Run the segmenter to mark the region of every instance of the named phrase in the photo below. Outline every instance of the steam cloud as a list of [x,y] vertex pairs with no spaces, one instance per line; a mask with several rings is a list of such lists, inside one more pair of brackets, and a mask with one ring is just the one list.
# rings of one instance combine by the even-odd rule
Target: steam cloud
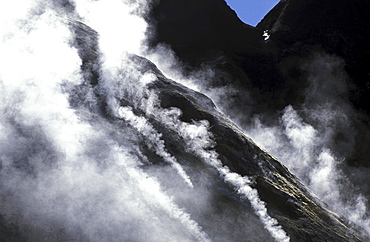
[[[131,108],[119,106],[119,100],[127,99],[147,115],[156,117],[188,142],[188,149],[217,171],[224,181],[233,186],[240,196],[247,198],[266,231],[249,239],[288,241],[289,237],[273,217],[269,217],[264,203],[250,186],[250,179],[231,172],[227,167],[222,165],[213,147],[212,135],[209,131],[209,124],[205,121],[186,123],[180,121],[180,109],[160,109],[155,95],[146,86],[157,78],[152,74],[139,72],[135,63],[129,60],[129,53],[141,54],[155,62],[166,75],[196,90],[206,90],[192,79],[181,76],[181,68],[172,52],[163,46],[149,53],[145,46],[145,32],[148,24],[140,17],[148,8],[149,1],[95,1],[85,0],[69,2],[71,8],[62,8],[64,1],[54,1],[47,5],[40,1],[21,0],[0,4],[1,37],[0,50],[0,84],[1,88],[0,117],[0,216],[10,223],[17,225],[22,234],[26,234],[30,241],[77,240],[100,241],[209,241],[214,229],[202,229],[202,219],[186,210],[195,210],[190,206],[183,208],[188,198],[197,193],[197,201],[204,210],[211,194],[206,188],[213,181],[201,181],[166,149],[160,134],[145,117],[135,114]],[[305,103],[300,112],[291,106],[285,107],[279,126],[269,127],[256,118],[253,126],[243,128],[258,143],[286,164],[323,201],[369,235],[370,222],[366,197],[356,193],[344,196],[343,191],[347,180],[338,165],[342,162],[333,151],[333,130],[341,127],[348,138],[353,130],[348,118],[351,113],[351,107],[337,96],[347,91],[343,77],[342,63],[339,59],[326,55],[318,54],[302,67],[312,73]],[[68,18],[81,20],[99,32],[100,79],[97,88],[85,83],[78,51],[73,46],[73,37],[68,26]],[[170,165],[171,169],[142,168],[150,161],[138,147],[144,139],[147,146]],[[108,122],[98,114],[91,111],[97,109],[99,100],[93,92],[97,92],[108,104],[108,112],[122,122]],[[80,102],[83,106],[72,109],[69,101],[74,98],[73,91],[80,87],[86,94]],[[207,92],[222,110],[221,92]],[[173,182],[183,188],[182,195],[167,189]],[[213,76],[212,70],[202,70],[194,76]],[[353,142],[349,137],[342,145],[352,150]],[[164,175],[173,178],[171,182],[163,182]],[[249,230],[252,236],[254,229],[251,221]],[[318,86],[324,78],[327,86]],[[231,86],[226,92],[235,92]],[[315,70],[324,67],[323,72]],[[174,180],[181,178],[181,184]]]
[[[1,215],[12,223],[17,225],[30,241],[51,241],[61,239],[71,240],[112,241],[132,240],[145,241],[151,240],[162,241],[175,240],[180,241],[208,241],[207,236],[190,216],[178,207],[170,197],[164,192],[156,179],[149,176],[138,167],[146,160],[134,144],[138,138],[136,132],[128,127],[116,132],[117,127],[102,121],[100,117],[83,110],[72,110],[69,104],[70,91],[75,87],[85,83],[80,69],[81,61],[75,48],[70,45],[73,39],[65,19],[50,5],[43,5],[37,1],[25,1],[12,6],[1,6],[2,11],[6,9],[12,14],[1,15],[5,23],[2,27],[1,60],[1,134]],[[121,42],[122,36],[110,38],[112,29],[106,29],[101,34],[101,49],[104,54],[102,73],[103,78],[101,90],[110,101],[111,110],[115,109],[112,94],[115,83],[106,83],[118,77],[125,51],[139,48],[130,44],[140,43],[138,35],[131,35],[129,42]],[[92,1],[79,1],[75,9],[90,9],[92,13],[81,13],[84,18],[91,14],[91,21],[96,19],[94,10],[115,11],[107,26],[111,25],[115,21],[128,21],[114,18],[120,16],[127,17],[132,27],[132,20],[140,22],[127,31],[144,31],[146,27],[142,20],[128,14],[129,9],[126,4],[117,1],[110,4]],[[83,101],[94,104],[98,101],[93,99]],[[109,40],[119,41],[115,43],[105,43]],[[112,44],[116,52],[112,51]]]
[[[367,198],[356,190],[341,168],[345,157],[352,153],[354,144],[353,138],[355,131],[350,117],[355,115],[347,99],[343,98],[348,91],[345,80],[346,76],[341,59],[322,53],[317,53],[301,67],[309,73],[309,86],[306,92],[306,99],[301,108],[301,114],[290,105],[284,109],[279,127],[267,127],[263,125],[256,119],[255,128],[250,131],[251,137],[271,152],[287,165],[293,173],[298,175],[307,186],[323,201],[328,204],[329,208],[348,219],[351,224],[360,229],[365,236],[370,236],[369,224],[370,220],[368,213],[368,203]],[[339,132],[344,139],[338,140],[335,136]]]
[[[0,84],[1,88],[0,119],[0,200],[0,218],[15,226],[19,233],[30,241],[82,240],[89,241],[209,241],[210,237],[196,220],[182,206],[190,197],[201,205],[199,213],[206,213],[206,205],[212,194],[206,187],[213,183],[209,180],[191,181],[197,174],[191,174],[167,151],[161,136],[144,116],[137,116],[131,108],[119,106],[119,100],[127,99],[146,114],[160,117],[161,122],[180,129],[180,135],[189,141],[189,147],[206,163],[217,169],[224,180],[234,186],[240,195],[248,198],[267,231],[255,232],[255,219],[245,217],[252,240],[257,239],[285,241],[290,240],[284,230],[268,215],[264,204],[259,198],[256,191],[250,187],[248,178],[231,172],[220,164],[216,152],[204,149],[213,146],[207,123],[186,124],[179,120],[179,110],[174,109],[166,110],[160,108],[155,95],[145,87],[156,78],[153,74],[139,72],[135,63],[129,60],[130,53],[147,55],[145,45],[145,32],[147,25],[141,16],[147,8],[149,1],[54,1],[46,4],[41,1],[22,1],[0,3],[1,38],[0,49]],[[75,47],[73,36],[68,25],[68,18],[81,20],[99,32],[100,80],[95,88],[84,80],[85,74],[81,69],[82,62]],[[143,143],[171,166],[171,170],[163,167],[163,171],[144,166],[150,162],[139,146]],[[121,121],[109,122],[98,113],[99,98],[108,103],[107,112]],[[174,182],[183,189],[181,196],[167,188]],[[207,232],[216,234],[212,221],[209,221]],[[164,176],[175,177],[173,181],[163,182]],[[176,175],[181,177],[184,184],[178,184]],[[76,90],[84,93],[83,98],[75,94]],[[71,108],[71,101],[81,104]],[[200,216],[193,215],[205,224]],[[195,209],[188,205],[189,210]]]

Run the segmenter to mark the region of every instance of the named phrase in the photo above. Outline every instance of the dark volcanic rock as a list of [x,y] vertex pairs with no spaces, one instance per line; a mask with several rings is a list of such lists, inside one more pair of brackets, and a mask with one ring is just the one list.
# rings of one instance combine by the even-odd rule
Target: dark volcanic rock
[[[250,100],[245,100],[244,94],[236,94],[235,101],[247,106],[251,113],[269,109],[271,105],[275,108],[283,108],[286,103],[276,102],[277,98],[273,98],[285,87],[276,62],[275,53],[268,48],[265,43],[262,30],[243,23],[237,17],[234,11],[229,8],[223,0],[211,1],[204,0],[198,1],[166,1],[162,0],[155,4],[148,16],[149,23],[153,23],[151,29],[149,42],[152,47],[161,44],[169,45],[174,51],[181,61],[187,64],[185,68],[190,71],[203,66],[209,67],[216,71],[215,77],[204,84],[213,87],[225,86],[230,84],[241,88],[241,93],[253,90],[252,94],[255,105],[250,105]],[[235,109],[230,105],[229,109]]]
[[351,100],[357,108],[361,109],[369,113],[369,89],[368,84],[370,81],[370,69],[366,63],[370,63],[370,51],[367,47],[368,38],[370,37],[370,26],[367,24],[370,20],[369,12],[370,8],[370,3],[367,1],[355,0],[357,1],[342,1],[339,5],[337,1],[323,1],[313,0],[301,2],[301,1],[287,0],[289,1],[282,1],[258,24],[258,28],[270,30],[271,35],[271,39],[281,51],[289,50],[292,52],[298,52],[308,48],[308,46],[319,46],[325,51],[330,54],[339,56],[343,58],[346,64],[346,69],[350,78],[350,82],[356,85],[350,96]]
[[159,43],[165,43],[170,45],[181,59],[189,64],[196,66],[207,60],[211,60],[223,53],[244,50],[253,51],[255,46],[262,44],[259,30],[249,25],[245,24],[238,19],[234,11],[227,7],[225,1],[221,0],[191,0],[187,1],[175,0],[162,0],[153,6],[148,17],[149,22],[156,21],[154,34],[151,45],[155,45]]
[[[345,94],[349,104],[356,108],[359,112],[354,115],[353,120],[356,130],[354,135],[356,140],[355,153],[347,157],[350,164],[355,165],[370,166],[370,159],[365,155],[369,141],[369,126],[368,126],[370,110],[370,90],[369,86],[370,80],[370,66],[366,63],[370,63],[370,51],[368,47],[368,40],[370,36],[370,28],[368,24],[370,21],[369,10],[370,12],[370,1],[341,1],[340,4],[335,1],[320,1],[316,0],[304,1],[299,1],[289,0],[287,1],[282,1],[259,23],[257,27],[270,30],[271,36],[271,43],[278,52],[278,60],[286,73],[293,73],[298,71],[298,75],[303,76],[305,71],[299,71],[300,67],[299,61],[309,56],[313,52],[319,52],[339,57],[343,60],[344,64],[343,68],[346,72],[346,82],[350,90]],[[292,75],[288,74],[285,79],[295,79],[303,88],[307,82],[305,78],[296,78],[297,74]]]
[[[191,90],[163,76],[154,65],[144,58],[132,56],[133,60],[141,66],[145,66],[145,70],[156,74],[158,78],[155,82],[150,84],[150,89],[156,93],[163,108],[169,108],[173,107],[180,108],[182,112],[181,120],[190,123],[196,121],[205,120],[209,122],[215,143],[215,149],[224,165],[229,167],[231,171],[244,176],[254,177],[254,185],[262,199],[266,201],[269,214],[278,220],[293,241],[360,241],[360,239],[350,233],[347,229],[342,219],[325,208],[316,198],[312,197],[310,193],[293,174],[277,160],[265,151],[261,150],[258,146],[229,120],[217,110],[211,100],[202,94]],[[186,142],[180,138],[170,129],[164,125],[156,117],[148,117],[155,128],[161,133],[166,145],[175,157],[181,157],[181,164],[185,166],[191,164],[193,171],[200,172],[200,175],[210,176],[215,180],[220,180],[216,173],[211,173],[202,165],[196,162],[202,162],[186,150]],[[249,202],[240,198],[233,189],[222,181],[217,186],[229,195],[221,199],[217,194],[214,202],[219,206],[231,211],[238,207],[239,213],[247,213]],[[224,238],[231,239],[235,232],[236,228],[230,228],[223,234]],[[212,217],[218,216],[218,212],[213,210],[211,214],[207,214],[211,222]],[[145,115],[144,111],[136,110],[138,114]],[[201,227],[207,227],[205,220]],[[129,101],[125,105],[133,106]]]
[[[332,72],[332,77],[344,79],[346,87],[338,91],[336,98],[349,107],[347,115],[349,119],[347,130],[353,129],[352,134],[346,136],[338,127],[335,136],[354,141],[354,147],[343,149],[341,145],[331,147],[338,157],[344,157],[350,165],[370,167],[370,158],[366,155],[370,134],[369,120],[370,108],[370,74],[370,52],[367,46],[370,35],[369,19],[370,3],[362,0],[337,2],[333,0],[329,1],[311,0],[307,1],[291,0],[281,1],[255,28],[242,23],[223,1],[167,1],[161,0],[154,6],[149,16],[152,21],[151,45],[165,43],[172,48],[181,61],[189,64],[194,68],[211,67],[215,72],[214,78],[210,78],[204,85],[209,88],[216,87],[233,87],[240,92],[225,97],[229,103],[226,108],[231,114],[239,117],[242,112],[244,117],[243,122],[248,123],[256,113],[262,120],[269,121],[289,104],[301,109],[313,104],[306,101],[312,79],[312,70],[304,67],[315,60],[314,56],[329,56],[330,58],[321,58],[323,71]],[[333,64],[335,58],[344,62],[329,70],[323,68]],[[322,87],[334,84],[325,77],[320,80]],[[262,34],[265,30],[269,31],[270,39],[264,42]],[[334,100],[330,105],[338,105]],[[341,139],[334,141],[341,144]],[[342,70],[346,73],[336,74]],[[337,112],[345,112],[339,108]]]
[[[293,241],[315,241],[319,240],[336,241],[360,241],[360,239],[353,235],[340,218],[328,210],[315,198],[310,193],[293,174],[276,159],[260,148],[228,119],[218,111],[212,101],[204,95],[189,89],[165,77],[154,64],[144,58],[133,55],[131,59],[141,73],[151,73],[156,75],[157,79],[149,85],[149,89],[155,92],[158,96],[161,107],[166,109],[174,107],[179,108],[182,112],[180,119],[184,122],[191,123],[203,120],[208,120],[215,144],[214,148],[223,164],[229,167],[231,171],[244,176],[252,177],[254,181],[253,187],[257,189],[262,199],[267,202],[268,213],[277,219]],[[166,146],[173,156],[177,157],[179,162],[188,169],[193,171],[188,174],[198,174],[193,176],[216,181],[217,187],[211,200],[210,209],[204,214],[192,216],[199,219],[200,224],[210,236],[227,240],[233,240],[243,237],[248,237],[248,233],[243,235],[243,226],[249,223],[240,216],[248,212],[251,208],[248,201],[241,198],[233,188],[222,180],[215,169],[208,167],[194,154],[187,149],[186,141],[179,137],[176,132],[161,122],[160,117],[146,116],[156,130],[161,133]],[[121,105],[131,107],[137,115],[145,116],[145,111],[133,103],[129,99],[121,100]],[[239,222],[231,227],[218,219],[219,216],[226,216],[227,213],[228,219],[237,218]],[[217,221],[218,231],[207,230],[208,221]],[[149,158],[157,156],[149,149],[144,149]],[[88,63],[96,60],[87,58],[95,55],[82,54]],[[258,219],[251,213],[248,219]],[[108,120],[114,121],[116,117],[111,116]],[[157,157],[158,163],[162,163],[161,158]],[[93,30],[87,33],[94,34]],[[189,204],[183,204],[184,208]]]

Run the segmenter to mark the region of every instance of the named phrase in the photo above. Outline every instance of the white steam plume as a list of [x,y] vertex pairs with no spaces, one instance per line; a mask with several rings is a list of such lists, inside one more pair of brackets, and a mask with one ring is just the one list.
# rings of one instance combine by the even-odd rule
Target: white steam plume
[[[340,168],[345,161],[343,157],[338,158],[331,149],[337,145],[336,154],[351,154],[353,147],[353,139],[355,132],[352,126],[351,117],[355,114],[345,98],[348,91],[345,80],[346,76],[343,66],[343,62],[339,58],[323,54],[317,54],[301,67],[309,73],[308,79],[309,85],[306,91],[306,99],[300,110],[301,116],[291,105],[285,108],[280,122],[281,126],[269,127],[264,125],[257,119],[253,128],[246,128],[253,139],[278,158],[295,174],[323,201],[328,204],[329,208],[343,216],[353,225],[360,228],[365,237],[370,235],[370,221],[368,203],[367,198],[357,191]],[[336,132],[341,132],[344,142],[335,140]]]
[[131,126],[132,126],[136,129],[143,135],[147,138],[149,147],[153,147],[157,154],[157,155],[161,156],[164,160],[172,165],[174,169],[176,169],[178,173],[191,188],[193,188],[193,185],[189,177],[178,162],[175,157],[174,157],[166,151],[164,142],[161,138],[161,134],[157,132],[147,120],[146,118],[137,116],[133,113],[132,109],[128,107],[121,107],[118,111],[121,118],[122,118],[129,122]]
[[235,186],[237,191],[242,197],[246,197],[250,202],[257,215],[258,215],[265,227],[276,241],[290,241],[289,237],[280,225],[279,227],[277,220],[269,216],[264,202],[260,199],[256,190],[250,187],[251,182],[249,178],[245,176],[243,177],[236,173],[230,171],[228,167],[222,165],[221,161],[218,158],[218,153],[207,150],[212,142],[208,129],[208,124],[204,122],[201,122],[197,124],[190,124],[182,123],[180,130],[182,137],[186,140],[190,150],[194,152],[201,157],[204,161],[217,169],[220,175],[224,177],[225,181]]
[[140,17],[134,14],[139,9],[146,9],[142,6],[147,4],[146,1],[140,1],[102,0],[98,1],[90,0],[80,0],[75,1],[76,11],[86,24],[95,30],[99,33],[99,48],[103,55],[103,63],[108,68],[114,68],[118,66],[125,57],[124,54],[128,52],[129,53],[139,54],[142,48],[142,44],[145,39],[145,32],[148,24]]
[[[204,160],[208,164],[214,167],[224,179],[228,183],[234,186],[239,194],[250,201],[253,208],[266,229],[276,241],[290,241],[289,237],[283,229],[278,223],[277,220],[269,216],[264,202],[258,196],[258,192],[250,186],[251,183],[249,177],[243,177],[236,173],[230,171],[228,167],[222,165],[222,162],[218,159],[218,155],[214,150],[210,150],[213,144],[212,136],[208,129],[209,123],[205,120],[196,123],[190,124],[180,121],[179,118],[181,111],[175,108],[168,111],[154,110],[154,116],[159,117],[167,126],[180,134],[182,138],[186,141],[189,151],[193,152]],[[164,46],[158,46],[154,51],[146,52],[146,57],[156,63],[159,68],[167,76],[194,90],[200,90],[205,91],[201,84],[201,80],[196,81],[194,77],[184,77],[181,73],[181,66],[173,53],[170,49]],[[197,76],[208,77],[215,75],[211,70],[203,70],[193,75]],[[217,95],[211,97],[221,100]]]
[[[135,141],[140,139],[131,129],[122,127],[122,131],[117,131],[117,127],[108,124],[97,115],[89,114],[88,110],[72,110],[69,104],[69,91],[84,82],[80,71],[81,62],[76,49],[70,46],[73,39],[66,21],[61,19],[51,7],[38,1],[14,1],[0,4],[2,26],[1,24],[0,63],[2,67],[0,71],[1,100],[0,107],[0,168],[0,214],[19,229],[21,235],[32,241],[84,240],[95,241],[195,241],[208,241],[207,236],[191,218],[188,214],[178,207],[170,197],[163,192],[158,182],[140,169],[144,157],[135,147]],[[123,68],[116,65],[125,49],[118,56],[103,47],[105,68]],[[119,42],[114,43],[117,47],[125,45]],[[104,78],[110,78],[106,69]],[[133,26],[131,20],[128,25]]]
[[250,134],[255,141],[281,160],[295,174],[323,201],[333,210],[348,219],[350,223],[360,227],[364,230],[367,235],[370,235],[369,226],[370,219],[367,215],[366,200],[364,196],[346,188],[348,181],[339,167],[342,160],[336,158],[329,148],[325,147],[325,133],[317,130],[312,126],[304,122],[295,110],[290,105],[285,109],[281,121],[282,127],[267,127],[263,125],[257,120],[256,126],[251,130]]
[[[140,109],[144,110],[148,116],[155,117],[167,125],[167,127],[179,133],[185,140],[191,152],[194,152],[208,164],[213,166],[219,171],[220,175],[224,177],[225,181],[235,186],[238,193],[249,200],[255,210],[255,212],[260,218],[265,227],[277,241],[289,241],[289,238],[284,230],[278,224],[277,220],[270,217],[267,212],[264,202],[259,199],[256,189],[251,189],[249,179],[246,177],[242,177],[235,173],[228,171],[228,168],[223,166],[216,152],[207,150],[207,148],[212,146],[213,142],[208,131],[206,121],[202,121],[198,124],[188,124],[179,120],[180,112],[177,108],[168,110],[164,110],[154,103],[156,99],[154,93],[143,93],[142,85],[147,83],[145,82],[141,82],[133,84],[129,81],[133,78],[125,78],[129,80],[125,83],[125,87],[132,87],[135,91],[131,92],[135,94],[134,100],[140,100],[137,104]],[[121,116],[130,121],[131,124],[143,133],[146,133],[142,127],[151,128],[145,119],[132,116],[132,111],[126,108],[119,108],[117,104],[113,109],[118,110],[117,116]],[[114,95],[118,98],[124,98],[126,94],[116,94]],[[144,125],[140,125],[138,121],[141,121],[147,123]],[[163,150],[164,146],[160,145],[161,152],[163,155]],[[241,179],[244,181],[242,185],[237,182]],[[185,175],[181,175],[186,181],[187,179]],[[148,95],[152,99],[148,101]],[[158,138],[152,137],[153,141]],[[183,172],[178,171],[180,175]],[[114,90],[118,88],[110,88]],[[147,108],[151,106],[151,110]],[[153,57],[157,56],[153,54],[152,59]],[[234,180],[235,177],[239,179]]]
[[216,169],[226,182],[234,186],[236,190],[243,198],[247,198],[250,202],[253,208],[255,213],[260,219],[266,229],[276,241],[290,241],[289,237],[280,225],[279,226],[277,220],[269,216],[264,202],[259,197],[257,191],[250,186],[251,182],[249,178],[245,176],[243,177],[236,173],[230,171],[228,167],[223,165],[221,161],[218,158],[218,153],[211,149],[215,143],[212,139],[212,135],[209,130],[209,125],[208,121],[204,120],[190,124],[185,122],[181,122],[179,118],[181,112],[178,109],[174,108],[171,110],[163,110],[160,115],[158,115],[167,126],[177,132],[186,142],[188,150],[195,153],[197,155],[207,164],[212,166]]

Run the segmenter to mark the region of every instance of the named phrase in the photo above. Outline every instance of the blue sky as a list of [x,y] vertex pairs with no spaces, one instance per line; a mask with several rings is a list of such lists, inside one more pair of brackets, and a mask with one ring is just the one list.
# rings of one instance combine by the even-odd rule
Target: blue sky
[[227,4],[235,11],[240,19],[244,22],[253,26],[254,26],[280,1],[278,0],[226,0]]

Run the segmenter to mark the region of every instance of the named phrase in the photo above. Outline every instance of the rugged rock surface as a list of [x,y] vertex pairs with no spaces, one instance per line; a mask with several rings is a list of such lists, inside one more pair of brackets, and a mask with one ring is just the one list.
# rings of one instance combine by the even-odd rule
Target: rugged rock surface
[[[172,48],[180,60],[197,69],[207,66],[212,68],[216,73],[214,78],[206,83],[210,88],[231,86],[243,91],[228,96],[230,105],[226,109],[236,113],[244,113],[246,124],[252,115],[268,116],[265,121],[269,122],[274,115],[288,105],[292,105],[300,109],[307,104],[307,94],[311,79],[310,70],[304,67],[318,56],[329,56],[342,62],[338,66],[328,72],[344,71],[336,77],[345,79],[345,88],[337,91],[337,96],[351,109],[349,125],[354,129],[351,135],[345,135],[338,127],[336,136],[349,140],[355,139],[354,148],[347,148],[348,152],[343,152],[342,140],[337,139],[339,146],[331,148],[341,157],[345,157],[349,165],[370,167],[370,161],[366,153],[366,147],[370,140],[369,125],[369,70],[368,64],[370,56],[366,43],[370,35],[370,29],[368,25],[370,4],[366,1],[347,1],[341,2],[312,0],[303,2],[291,0],[281,1],[255,28],[240,22],[235,15],[222,0],[210,2],[206,1],[187,1],[183,12],[183,1],[167,1],[161,0],[152,10],[150,17],[155,19],[151,41],[153,46],[163,42]],[[177,18],[181,14],[194,13],[191,18]],[[263,32],[269,30],[270,39],[264,41]],[[330,83],[324,77],[321,81],[323,88]],[[335,62],[329,58],[323,61],[328,66]],[[333,105],[337,105],[333,100]]]
[[[215,142],[214,147],[223,165],[229,167],[231,171],[243,176],[251,177],[253,181],[252,187],[256,189],[261,199],[267,203],[268,213],[277,220],[293,241],[314,241],[318,240],[337,241],[361,241],[346,226],[342,219],[328,210],[315,198],[309,192],[293,174],[277,160],[265,151],[261,149],[229,120],[217,110],[211,100],[203,94],[191,90],[165,77],[154,64],[144,58],[136,56],[131,56],[131,60],[136,64],[141,73],[154,73],[158,79],[149,85],[149,89],[157,94],[162,108],[169,109],[175,107],[181,110],[180,120],[190,124],[204,120],[208,121]],[[161,133],[166,146],[173,156],[177,157],[181,164],[191,171],[192,176],[206,177],[210,180],[217,181],[216,190],[211,201],[210,210],[205,214],[200,214],[200,226],[207,228],[207,222],[217,220],[218,217],[237,218],[245,222],[239,223],[232,226],[222,221],[217,222],[219,230],[215,232],[205,230],[214,240],[237,240],[243,237],[248,241],[248,234],[243,235],[243,227],[249,224],[240,214],[250,213],[248,220],[252,218],[250,203],[244,198],[236,193],[233,187],[223,181],[217,171],[203,164],[201,160],[187,148],[187,143],[172,130],[161,122],[160,118],[147,116],[151,123],[157,131]],[[87,63],[95,63],[94,54],[86,54],[86,42],[80,37],[88,33],[88,41],[95,39],[93,30],[85,29],[80,23],[75,23],[77,27],[77,37],[80,41],[78,42]],[[121,105],[131,107],[136,114],[145,116],[145,112],[138,107],[128,99],[121,100]],[[145,154],[163,165],[163,160],[144,146]],[[108,119],[116,119],[108,116]],[[96,80],[92,78],[92,83]]]
[[[167,108],[176,107],[182,111],[181,120],[191,123],[195,121],[207,120],[211,126],[210,130],[214,136],[215,148],[225,166],[229,167],[231,171],[244,176],[252,177],[254,181],[252,187],[257,189],[258,193],[267,204],[269,214],[278,220],[293,241],[314,241],[318,240],[339,241],[360,241],[360,239],[348,233],[343,221],[339,217],[323,207],[321,203],[311,196],[309,192],[289,170],[267,152],[262,150],[230,121],[216,110],[211,100],[199,93],[194,92],[165,78],[161,78],[151,86],[159,95],[162,107]],[[184,165],[191,165],[196,167],[200,164],[194,164],[197,159],[186,152],[186,145],[180,140],[174,139],[175,134],[154,120],[155,127],[163,134],[166,144],[176,157],[188,157],[182,161]],[[218,189],[224,190],[229,195],[215,198],[215,203],[226,210],[238,207],[237,210],[247,212],[248,202],[236,197],[235,191],[220,183]],[[213,214],[208,217],[218,216],[218,211]],[[235,234],[235,228],[231,231],[225,233]],[[218,180],[217,175],[212,179]],[[155,65],[151,69],[155,69]]]

